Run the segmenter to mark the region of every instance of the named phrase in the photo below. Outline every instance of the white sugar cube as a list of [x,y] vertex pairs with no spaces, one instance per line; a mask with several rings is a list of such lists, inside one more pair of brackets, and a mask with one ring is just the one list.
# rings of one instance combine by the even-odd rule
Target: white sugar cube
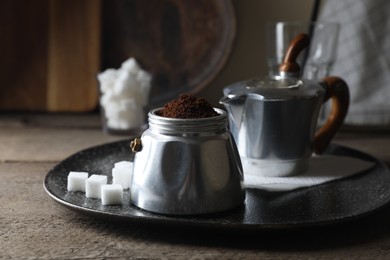
[[107,120],[108,127],[114,129],[126,129],[137,128],[145,123],[145,114],[144,107],[148,104],[152,78],[151,74],[141,69],[135,58],[132,57],[122,63],[120,69],[108,69],[98,75],[98,78],[102,95],[99,102],[104,109],[104,115]]
[[120,168],[124,167],[131,168],[133,167],[133,162],[129,161],[120,161],[115,163],[114,164],[114,168]]
[[126,71],[121,71],[118,76],[113,86],[113,90],[115,94],[119,96],[132,97],[137,92],[140,87],[139,83],[133,73]]
[[67,190],[70,191],[80,191],[85,192],[85,182],[88,178],[88,173],[86,172],[78,172],[70,171],[68,175],[67,182]]
[[125,99],[127,100],[123,100],[120,102],[121,108],[121,110],[118,114],[118,118],[122,123],[123,121],[123,127],[126,128],[133,128],[141,126],[145,122],[144,113],[143,107],[139,105],[131,99]]
[[133,169],[133,163],[129,161],[123,161],[115,163],[114,167],[112,170],[113,184],[120,184],[123,188],[124,189],[128,189],[130,188],[132,175]]
[[105,175],[100,175],[92,174],[85,182],[85,187],[86,197],[89,198],[101,198],[101,186],[105,184],[107,184],[107,176]]
[[113,69],[108,69],[103,72],[98,74],[98,80],[100,85],[100,89],[102,93],[105,93],[112,89],[118,74],[117,70]]
[[123,188],[124,189],[129,189],[130,187],[131,182],[132,170],[126,169],[115,169],[117,168],[113,169],[113,176],[112,183],[115,184],[120,184]]
[[113,129],[122,129],[121,126],[121,121],[119,119],[115,118],[108,118],[107,121],[107,126]]
[[121,99],[121,97],[116,96],[113,92],[112,90],[108,90],[107,92],[103,94],[100,98],[100,103],[104,108],[112,104],[120,101]]
[[123,198],[123,189],[121,185],[117,184],[106,184],[101,186],[101,197],[102,205],[115,205],[122,204]]
[[137,72],[138,71],[141,69],[138,63],[134,57],[132,57],[128,59],[121,64],[121,68],[122,70],[131,71]]
[[116,118],[118,117],[121,110],[120,102],[119,101],[117,102],[110,102],[106,104],[104,108],[105,110],[105,116],[110,119],[111,118]]
[[140,72],[139,70],[136,77],[139,83],[142,90],[142,95],[143,101],[142,99],[141,103],[145,103],[147,104],[151,87],[151,82],[152,78],[150,74],[148,72],[144,71],[141,70]]
[[105,113],[107,120],[107,125],[112,128],[121,129],[129,129],[139,127],[145,123],[144,112],[143,108],[139,105],[138,105],[134,99],[124,99],[117,102],[111,102],[106,104],[105,109]]

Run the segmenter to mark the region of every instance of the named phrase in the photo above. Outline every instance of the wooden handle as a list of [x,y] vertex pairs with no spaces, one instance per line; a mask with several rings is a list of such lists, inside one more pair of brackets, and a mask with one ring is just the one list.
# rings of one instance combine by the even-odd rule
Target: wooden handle
[[314,142],[314,152],[318,154],[323,153],[336,133],[343,122],[347,113],[349,105],[349,91],[346,82],[339,78],[335,77],[326,77],[322,82],[326,87],[326,93],[324,101],[325,102],[331,98],[332,104],[331,111],[325,124],[316,132]]
[[302,50],[309,46],[310,40],[309,36],[306,34],[302,33],[302,34],[297,35],[291,42],[287,50],[284,58],[282,63],[279,68],[280,72],[296,73],[300,73],[300,66],[297,62],[297,59]]

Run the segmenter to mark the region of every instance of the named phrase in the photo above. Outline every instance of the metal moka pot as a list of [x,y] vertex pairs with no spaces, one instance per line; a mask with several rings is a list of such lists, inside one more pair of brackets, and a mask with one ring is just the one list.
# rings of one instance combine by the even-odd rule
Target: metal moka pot
[[225,111],[215,108],[219,115],[213,117],[194,119],[178,119],[159,116],[158,109],[150,111],[148,115],[149,127],[142,135],[140,139],[133,140],[131,144],[132,149],[135,153],[133,176],[131,187],[131,202],[138,207],[150,211],[163,214],[186,215],[214,213],[231,209],[242,204],[245,198],[245,193],[242,187],[243,177],[242,168],[238,152],[231,134],[228,128],[228,117]]
[[[264,79],[256,78],[236,83],[224,88],[224,96],[220,101],[228,111],[230,128],[237,145],[243,166],[244,174],[267,176],[288,176],[300,174],[308,168],[309,159],[313,152],[319,154],[323,153],[346,116],[349,104],[349,93],[347,85],[342,79],[335,77],[327,77],[319,83],[300,77],[300,68],[296,60],[299,54],[309,43],[308,35],[300,34],[293,40],[287,52],[283,63],[280,68],[280,76],[273,78]],[[329,99],[332,101],[332,108],[326,122],[320,129],[316,130],[319,112],[322,104]]]

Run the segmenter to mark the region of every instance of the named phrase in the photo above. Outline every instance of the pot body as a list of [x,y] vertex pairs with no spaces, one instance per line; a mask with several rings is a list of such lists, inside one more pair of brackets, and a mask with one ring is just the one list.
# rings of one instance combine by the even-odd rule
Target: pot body
[[287,83],[278,87],[265,87],[263,81],[260,87],[254,83],[256,79],[239,83],[224,89],[225,97],[221,101],[228,110],[230,127],[238,148],[245,174],[268,176],[285,176],[296,175],[305,171],[313,151],[314,135],[320,108],[324,99],[325,91],[321,85],[310,81],[301,80]]
[[159,109],[149,112],[149,127],[141,136],[142,149],[136,153],[134,161],[134,170],[131,188],[131,202],[140,208],[157,213],[182,215],[205,214],[219,212],[234,208],[243,203],[246,196],[242,187],[243,177],[242,168],[237,149],[232,136],[227,127],[228,119],[225,111],[216,109],[220,116],[201,119],[177,119],[160,117],[155,112]]

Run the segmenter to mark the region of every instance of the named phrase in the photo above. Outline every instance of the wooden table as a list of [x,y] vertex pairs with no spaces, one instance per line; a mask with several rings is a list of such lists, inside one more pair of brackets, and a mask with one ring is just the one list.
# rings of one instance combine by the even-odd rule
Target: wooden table
[[[42,185],[44,177],[53,166],[68,156],[82,149],[112,141],[123,139],[123,137],[105,135],[101,130],[99,116],[95,114],[70,115],[66,114],[1,114],[0,122],[0,259],[91,259],[130,258],[202,259],[206,258],[239,259],[270,258],[274,259],[295,258],[347,258],[382,259],[390,257],[390,208],[386,207],[371,215],[344,224],[321,228],[312,228],[299,231],[268,231],[244,233],[235,231],[182,228],[130,223],[126,224],[103,221],[74,212],[56,203],[45,192]],[[355,129],[341,131],[334,142],[366,152],[390,164],[390,130],[364,130]]]

